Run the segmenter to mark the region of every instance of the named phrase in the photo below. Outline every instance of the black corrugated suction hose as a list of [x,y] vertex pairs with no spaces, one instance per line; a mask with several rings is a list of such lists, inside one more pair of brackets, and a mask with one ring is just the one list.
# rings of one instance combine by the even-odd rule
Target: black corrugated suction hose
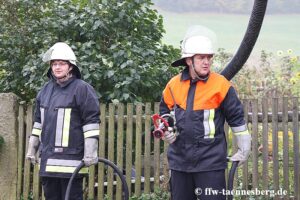
[[[106,159],[100,158],[98,158],[98,162],[101,162],[106,164],[113,168],[116,173],[117,173],[121,180],[124,193],[124,200],[128,200],[129,198],[129,192],[127,183],[125,178],[122,173],[115,164],[110,161]],[[71,177],[68,184],[65,197],[65,200],[69,200],[70,192],[72,185],[74,179],[80,170],[82,168],[85,166],[84,162],[81,162],[79,166],[76,168]],[[232,192],[233,188],[234,176],[239,162],[237,161],[233,161],[232,164],[229,174],[228,181],[228,190]],[[228,200],[232,200],[233,199],[233,195],[230,193],[227,197]]]
[[239,162],[237,161],[233,161],[232,164],[229,174],[228,183],[228,191],[230,191],[229,195],[227,196],[227,200],[232,200],[233,198],[232,192],[233,188],[234,176]]
[[259,34],[263,21],[264,18],[267,5],[267,0],[255,0],[254,2],[253,9],[251,15],[246,32],[237,52],[229,63],[221,73],[226,79],[231,80],[235,75],[240,70],[247,60],[255,44]]
[[[98,162],[101,162],[106,164],[113,168],[116,173],[117,173],[121,180],[124,193],[124,200],[128,200],[129,198],[129,192],[127,183],[125,178],[123,175],[122,171],[112,162],[106,159],[100,158],[98,158]],[[72,185],[74,179],[82,167],[83,168],[85,165],[83,161],[82,161],[77,168],[76,168],[71,177],[68,184],[65,197],[65,200],[69,200],[70,192]]]

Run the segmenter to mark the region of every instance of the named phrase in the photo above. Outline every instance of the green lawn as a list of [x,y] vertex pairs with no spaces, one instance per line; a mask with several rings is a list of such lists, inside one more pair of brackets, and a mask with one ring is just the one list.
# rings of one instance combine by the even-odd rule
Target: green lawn
[[[164,43],[173,45],[179,48],[179,42],[183,37],[185,32],[190,25],[203,25],[215,31],[218,37],[218,47],[223,48],[228,52],[234,53],[238,48],[246,30],[250,15],[241,15],[219,14],[213,14],[183,13],[185,14],[166,12],[159,9],[159,13],[164,17],[164,25],[166,32],[163,39]],[[252,56],[254,55],[258,56],[262,50],[275,53],[279,50],[283,51],[286,55],[288,49],[293,49],[293,55],[300,55],[300,14],[296,15],[266,15],[265,17],[261,32],[254,48]]]

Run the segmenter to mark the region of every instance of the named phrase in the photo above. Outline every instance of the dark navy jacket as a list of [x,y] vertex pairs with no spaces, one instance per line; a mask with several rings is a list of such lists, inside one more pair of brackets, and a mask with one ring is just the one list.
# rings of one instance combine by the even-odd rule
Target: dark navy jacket
[[[32,132],[32,136],[38,136],[41,142],[40,147],[40,175],[50,177],[70,177],[74,170],[79,164],[83,157],[84,153],[84,139],[90,137],[98,138],[99,134],[99,115],[100,115],[98,99],[94,90],[91,86],[82,80],[73,77],[61,85],[57,84],[54,80],[50,80],[41,90],[38,94],[36,100],[36,104],[34,124]],[[80,173],[87,173],[87,168],[83,168]]]

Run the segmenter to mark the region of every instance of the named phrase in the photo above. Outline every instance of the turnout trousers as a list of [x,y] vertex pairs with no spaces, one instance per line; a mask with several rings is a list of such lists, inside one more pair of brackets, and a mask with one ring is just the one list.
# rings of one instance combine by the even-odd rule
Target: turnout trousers
[[183,172],[179,171],[171,170],[171,177],[170,181],[171,191],[171,200],[182,200],[186,199],[191,200],[226,200],[225,192],[221,192],[226,189],[225,170],[208,171],[202,172]]
[[[47,177],[42,177],[42,186],[44,191],[45,199],[48,200],[63,200],[65,199],[65,195],[69,180],[71,180],[69,178],[65,178]],[[82,186],[83,182],[83,178],[74,178],[73,181],[72,187],[69,195],[70,199],[68,200],[83,200],[83,188]]]

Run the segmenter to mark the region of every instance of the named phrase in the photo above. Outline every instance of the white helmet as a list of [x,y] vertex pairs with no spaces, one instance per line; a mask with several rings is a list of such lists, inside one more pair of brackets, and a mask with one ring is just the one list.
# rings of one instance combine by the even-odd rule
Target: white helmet
[[216,38],[214,33],[210,30],[205,27],[199,26],[193,26],[188,30],[184,39],[181,44],[181,58],[172,63],[173,68],[174,67],[179,66],[187,66],[186,61],[185,63],[185,58],[191,57],[197,54],[214,54],[215,52],[213,43],[213,39],[215,44],[215,38]]
[[212,43],[209,38],[202,36],[194,36],[185,40],[182,45],[182,58],[191,57],[195,55],[196,54],[214,54]]
[[70,62],[71,64],[76,65],[76,57],[73,51],[69,45],[65,43],[61,42],[59,42],[55,44],[44,54],[43,59],[43,61],[46,62],[53,60],[65,60]]
[[[48,62],[54,60],[63,60],[68,61],[73,65],[73,69],[75,73],[75,75],[79,78],[81,78],[81,75],[76,63],[76,57],[73,51],[69,45],[63,42],[57,42],[59,43],[55,43],[44,55],[42,59],[44,62]],[[47,74],[49,78],[51,74],[51,69],[49,69]]]

